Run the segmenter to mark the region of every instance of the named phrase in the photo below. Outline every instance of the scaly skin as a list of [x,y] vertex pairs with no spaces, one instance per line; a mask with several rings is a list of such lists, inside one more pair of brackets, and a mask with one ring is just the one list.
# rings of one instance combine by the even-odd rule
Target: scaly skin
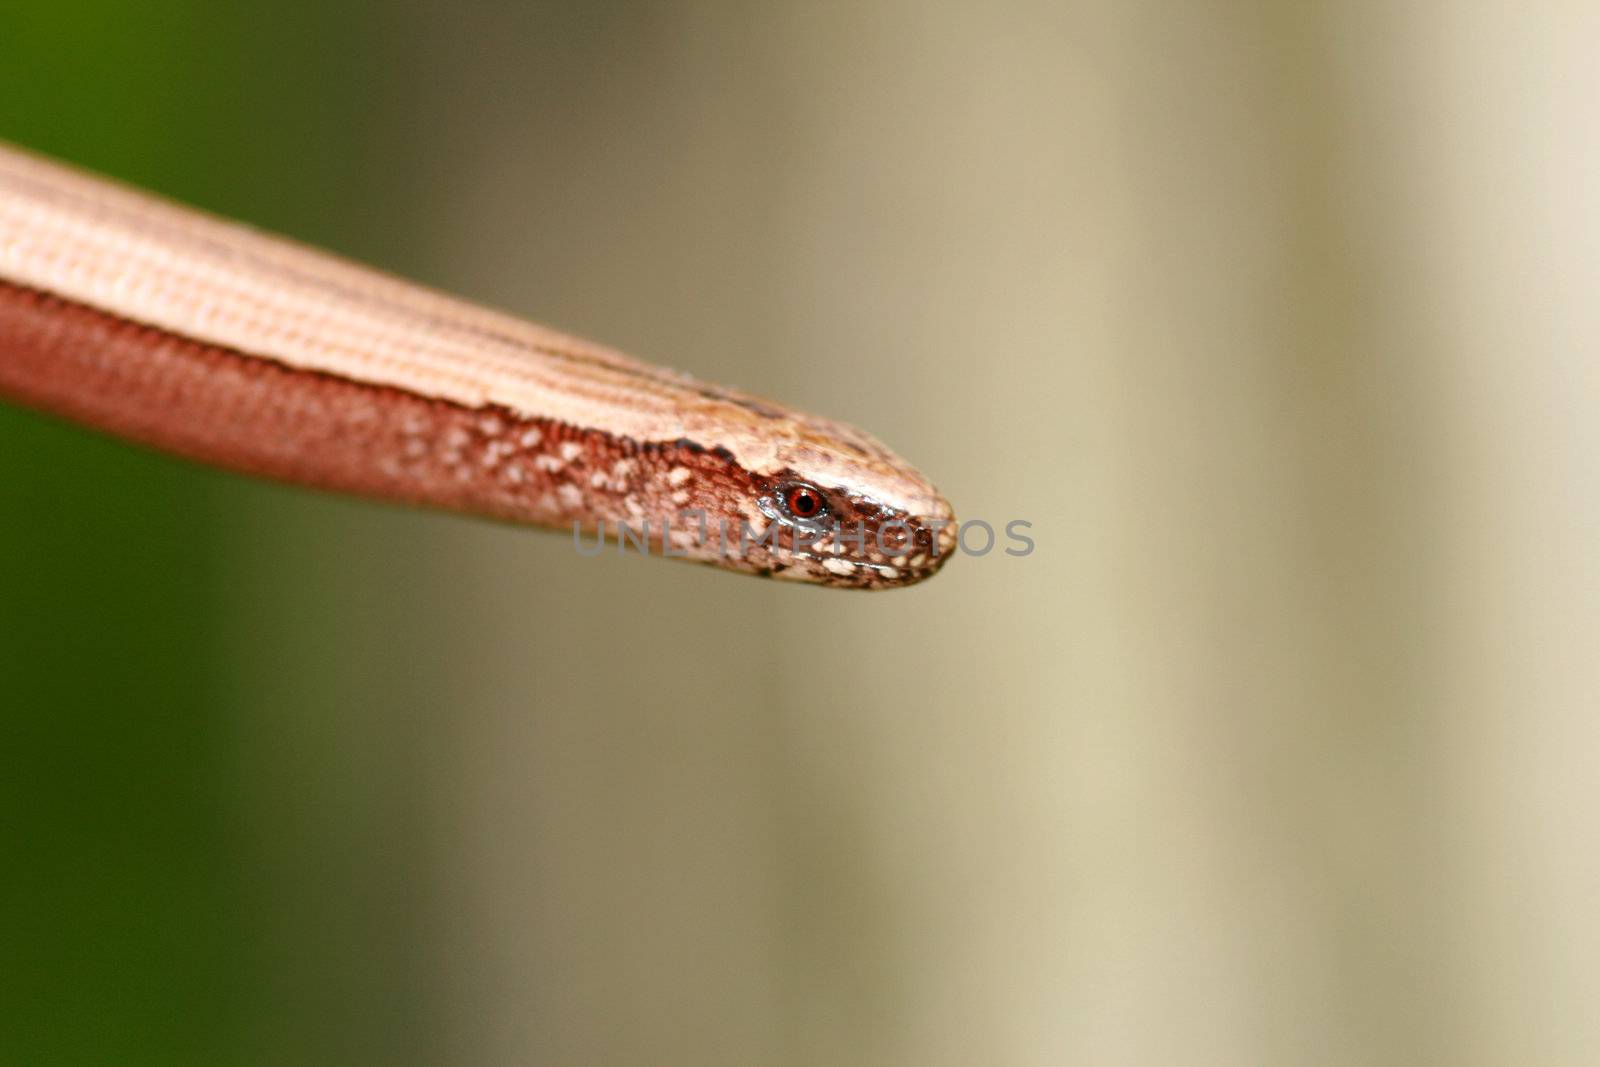
[[[954,550],[955,530],[950,506],[916,470],[860,430],[631,360],[621,354],[86,175],[0,145],[0,395],[121,437],[229,469],[303,485],[559,528],[645,527],[657,551],[735,570],[842,587],[881,588],[910,584],[935,572]],[[823,510],[809,522],[787,506],[794,486],[812,489]]]

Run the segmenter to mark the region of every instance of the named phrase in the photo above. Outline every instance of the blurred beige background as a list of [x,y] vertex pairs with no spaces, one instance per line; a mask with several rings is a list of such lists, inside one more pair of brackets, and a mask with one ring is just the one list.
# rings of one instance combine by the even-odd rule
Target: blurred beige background
[[227,806],[247,906],[233,1051],[241,1061],[523,1064],[1297,1064],[1590,1064],[1600,1061],[1600,789],[1597,703],[1600,205],[1594,5],[1192,3],[458,5],[412,0],[350,19],[343,45],[296,62],[356,70],[323,158],[356,160],[330,178],[286,153],[235,151],[211,205],[676,367],[866,425],[931,474],[965,518],[1032,521],[1036,554],[957,559],[926,587],[875,597],[791,588],[633,558],[577,559],[568,539],[264,488],[229,490],[209,556],[225,591],[206,641],[223,737],[211,802]]

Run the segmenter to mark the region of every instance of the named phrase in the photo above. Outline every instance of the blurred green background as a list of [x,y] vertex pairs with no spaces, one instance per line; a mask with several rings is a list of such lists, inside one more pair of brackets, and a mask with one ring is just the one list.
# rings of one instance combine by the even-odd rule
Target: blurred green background
[[1035,555],[956,560],[931,584],[879,597],[790,588],[636,558],[577,559],[568,539],[263,486],[134,450],[8,407],[0,418],[0,1063],[952,1064],[1591,1064],[1600,1060],[1600,670],[1597,590],[1600,230],[1593,5],[1188,3],[444,3],[21,2],[0,6],[0,137],[692,372],[868,426],[927,471],[965,517],[1034,522]]

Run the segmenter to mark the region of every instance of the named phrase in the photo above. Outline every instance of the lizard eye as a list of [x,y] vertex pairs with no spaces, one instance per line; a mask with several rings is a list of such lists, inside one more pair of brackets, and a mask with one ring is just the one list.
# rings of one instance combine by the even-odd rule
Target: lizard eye
[[814,520],[827,513],[827,505],[823,494],[815,487],[805,483],[792,483],[780,489],[780,499],[786,512],[794,518],[801,520]]

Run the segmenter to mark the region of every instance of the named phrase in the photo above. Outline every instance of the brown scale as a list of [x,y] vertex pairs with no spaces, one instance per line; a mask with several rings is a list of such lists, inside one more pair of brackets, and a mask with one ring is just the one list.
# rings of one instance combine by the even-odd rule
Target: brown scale
[[[864,546],[845,545],[841,564],[833,537],[796,552],[790,522],[774,515],[774,492],[793,472],[752,473],[741,468],[726,449],[689,440],[642,442],[492,407],[474,408],[286,365],[169,333],[29,289],[0,282],[0,396],[184,457],[284,482],[564,529],[649,520],[655,549],[661,550],[660,522],[694,508],[706,512],[709,536],[704,544],[684,546],[692,558],[754,573],[866,588],[905,584],[938,570],[953,547],[954,528],[935,533],[905,514],[828,486],[819,486],[836,521],[864,524]],[[911,550],[892,555],[879,551],[877,532],[895,521],[913,524]],[[779,528],[776,544],[758,543],[741,552],[740,523]],[[719,518],[726,524],[727,540],[716,537]]]

